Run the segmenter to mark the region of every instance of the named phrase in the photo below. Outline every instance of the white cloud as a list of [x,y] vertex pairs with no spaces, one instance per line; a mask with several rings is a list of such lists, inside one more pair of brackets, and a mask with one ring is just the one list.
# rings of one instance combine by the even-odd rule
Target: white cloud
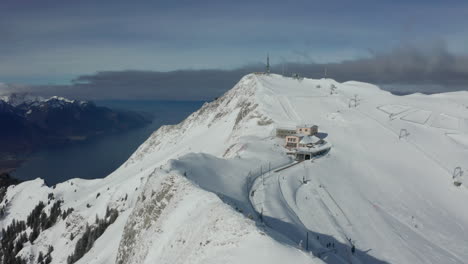
[[11,84],[1,83],[0,81],[0,95],[5,95],[13,93],[23,93],[30,92],[32,87],[31,86],[21,85]]
[[0,95],[3,95],[9,92],[6,91],[8,91],[8,87],[5,83],[1,83],[0,81]]

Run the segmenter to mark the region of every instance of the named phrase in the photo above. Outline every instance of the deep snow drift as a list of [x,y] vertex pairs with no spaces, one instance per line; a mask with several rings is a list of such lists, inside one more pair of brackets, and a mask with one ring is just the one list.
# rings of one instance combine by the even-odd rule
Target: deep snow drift
[[[39,234],[33,243],[27,242],[18,254],[34,264],[40,251],[45,253],[49,244],[55,248],[51,254],[53,263],[64,263],[73,251],[88,222],[92,227],[97,217],[103,218],[107,207],[119,210],[118,219],[110,225],[78,263],[320,263],[464,263],[468,256],[468,211],[464,209],[468,200],[466,176],[468,165],[468,94],[464,92],[430,95],[395,96],[372,85],[358,82],[338,83],[332,80],[293,79],[277,75],[249,74],[222,97],[205,105],[179,125],[161,127],[116,171],[104,179],[94,180],[73,179],[52,187],[44,186],[40,179],[9,188],[2,205],[7,210],[0,224],[4,228],[14,220],[24,220],[40,199],[47,203],[50,192],[63,201],[62,208],[74,208],[73,212]],[[283,147],[283,140],[274,136],[276,127],[293,127],[301,123],[318,124],[320,131],[333,146],[329,154],[275,172],[275,169],[293,163]],[[463,184],[458,187],[454,186],[455,181]],[[44,210],[47,214],[52,202]]]

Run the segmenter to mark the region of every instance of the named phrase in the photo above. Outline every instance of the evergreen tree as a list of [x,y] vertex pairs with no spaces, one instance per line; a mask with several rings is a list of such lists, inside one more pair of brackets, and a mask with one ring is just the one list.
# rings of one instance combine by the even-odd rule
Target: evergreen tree
[[43,231],[44,229],[45,231],[46,227],[48,220],[47,214],[44,212],[42,212],[40,216],[40,225]]
[[51,255],[48,255],[45,260],[44,263],[46,264],[50,264],[52,262],[52,258]]
[[23,242],[20,240],[19,239],[16,243],[14,253],[15,251],[15,256],[23,247]]
[[39,254],[37,261],[39,263],[43,263],[44,259],[42,251],[40,251]]
[[106,208],[106,215],[105,219],[99,219],[97,216],[95,226],[90,227],[89,225],[86,225],[85,231],[75,246],[75,249],[72,255],[68,256],[67,261],[68,264],[72,264],[78,260],[91,249],[95,241],[105,232],[106,228],[110,225],[117,219],[118,215],[118,210]]
[[36,228],[35,227],[31,233],[30,232],[29,240],[32,244],[33,243],[35,239],[39,236],[40,230],[39,232],[39,227]]
[[48,253],[47,254],[49,255],[53,252],[54,248],[52,245],[49,245],[48,249]]

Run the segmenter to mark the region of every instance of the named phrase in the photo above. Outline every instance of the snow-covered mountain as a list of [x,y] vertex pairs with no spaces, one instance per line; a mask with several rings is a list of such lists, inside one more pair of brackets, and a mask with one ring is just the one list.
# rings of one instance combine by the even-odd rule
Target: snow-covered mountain
[[48,146],[65,144],[71,141],[85,139],[108,132],[122,131],[142,126],[150,122],[146,116],[135,112],[114,110],[104,107],[96,106],[92,101],[85,101],[71,100],[61,97],[54,96],[47,99],[21,94],[12,94],[0,97],[0,122],[2,126],[0,130],[0,162],[4,156],[18,156],[22,157],[32,151]]
[[[182,263],[465,263],[468,258],[468,212],[465,208],[468,197],[466,177],[468,166],[468,92],[426,95],[395,96],[373,85],[356,82],[338,83],[329,79],[314,80],[289,78],[277,75],[249,74],[222,97],[205,105],[178,125],[161,127],[117,170],[105,178],[93,180],[73,179],[49,188],[41,179],[10,186],[1,204],[3,212],[0,222],[2,228],[10,227],[11,231],[2,233],[2,245],[8,245],[10,254],[20,257],[27,263],[37,263],[40,256],[55,263]],[[327,155],[295,164],[283,147],[285,140],[274,136],[276,127],[293,127],[303,123],[319,125],[319,131],[333,147]]]
[[26,93],[9,93],[11,94],[0,95],[0,100],[5,102],[15,107],[21,106],[22,107],[40,106],[45,107],[61,107],[65,106],[69,104],[73,104],[75,103],[81,105],[90,103],[89,101],[85,101],[71,100],[70,99],[58,96],[54,96],[47,98],[42,97],[33,95]]
[[0,100],[1,100],[15,107],[22,104],[26,104],[36,102],[41,102],[47,100],[43,98],[43,97],[31,95],[27,93],[12,93],[10,94],[0,95]]

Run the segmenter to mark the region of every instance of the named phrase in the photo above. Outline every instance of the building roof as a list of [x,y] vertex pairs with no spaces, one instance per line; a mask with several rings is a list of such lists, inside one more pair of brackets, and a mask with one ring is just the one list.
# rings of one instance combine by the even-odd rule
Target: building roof
[[315,127],[319,128],[318,127],[317,125],[307,124],[299,124],[301,125],[297,125],[296,128],[311,128]]
[[275,129],[280,130],[289,130],[293,131],[294,130],[295,132],[296,129],[292,127],[278,127]]
[[328,142],[325,142],[325,143],[318,146],[316,146],[312,148],[299,147],[296,149],[295,149],[294,153],[299,154],[311,154],[319,152],[325,150],[329,149],[333,146]]
[[315,136],[303,136],[301,140],[298,142],[301,144],[314,144],[318,143],[321,139]]

